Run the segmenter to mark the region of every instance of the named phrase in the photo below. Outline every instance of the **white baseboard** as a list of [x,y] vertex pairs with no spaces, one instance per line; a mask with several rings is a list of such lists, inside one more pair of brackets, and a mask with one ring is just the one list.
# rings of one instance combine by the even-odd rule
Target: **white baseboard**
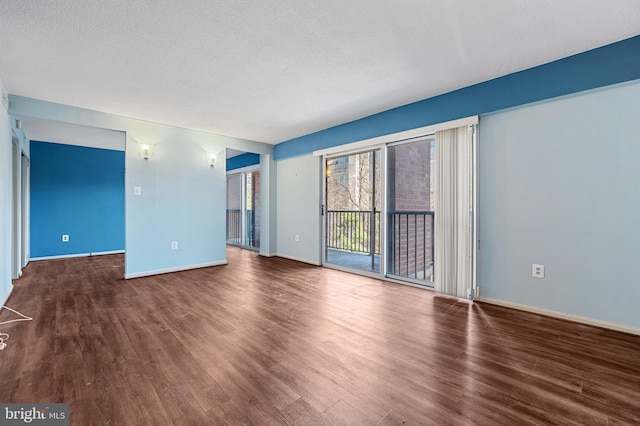
[[36,257],[28,259],[31,261],[52,260],[69,258],[97,256],[102,255],[121,254],[126,252],[123,250],[114,250],[116,251],[93,252],[62,255]]
[[600,327],[632,334],[640,335],[640,328],[616,323],[599,320],[595,319],[542,308],[496,299],[484,297],[476,297],[475,301],[487,303],[502,306],[519,310],[538,314],[561,319],[594,326]]
[[115,250],[113,251],[95,252],[90,253],[90,256],[104,255],[119,254],[124,254],[125,252],[125,250]]
[[162,269],[148,271],[138,272],[130,274],[125,273],[124,278],[129,279],[142,277],[162,274],[183,271],[208,267],[214,266],[225,265],[228,263],[226,259],[224,260],[204,263],[178,267]]
[[62,259],[80,257],[86,257],[90,256],[90,253],[76,253],[78,254],[60,255],[50,256],[34,257],[29,260],[32,261],[36,261],[51,260]]
[[278,253],[276,256],[304,263],[310,264],[316,266],[321,266],[321,263],[317,261],[312,261],[308,259],[301,258]]

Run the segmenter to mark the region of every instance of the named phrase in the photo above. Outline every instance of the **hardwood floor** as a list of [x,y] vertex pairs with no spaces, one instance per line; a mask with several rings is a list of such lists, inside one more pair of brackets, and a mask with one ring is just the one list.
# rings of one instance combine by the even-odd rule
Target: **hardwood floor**
[[[252,252],[229,248],[229,265],[124,281],[122,255],[31,262],[6,304],[35,320],[0,326],[0,331],[9,333],[8,347],[0,352],[0,402],[70,402],[73,425],[201,425],[224,424],[275,425],[324,425],[475,424],[498,425],[558,424],[603,425],[640,424],[640,337],[493,306],[447,298],[431,292],[277,258],[261,258]],[[15,317],[11,312],[2,309],[0,322]]]

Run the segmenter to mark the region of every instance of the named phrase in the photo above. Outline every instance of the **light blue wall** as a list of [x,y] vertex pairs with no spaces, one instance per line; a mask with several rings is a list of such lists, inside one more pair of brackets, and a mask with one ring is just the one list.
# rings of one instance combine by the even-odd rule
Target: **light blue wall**
[[[12,156],[12,134],[9,115],[3,104],[0,102],[0,303],[4,304],[10,293],[12,288],[11,279],[11,238],[12,196],[11,174],[12,166],[11,158]],[[4,93],[6,91],[0,80],[0,88]]]
[[[243,151],[259,153],[271,158],[274,146],[266,144],[159,124],[16,96],[10,96],[10,112],[17,116],[37,118],[127,132],[127,139],[125,161],[125,275],[132,277],[222,263],[226,262],[225,227],[226,223],[225,200],[226,171],[224,161],[213,168],[208,165],[206,153],[211,152],[223,155],[227,147]],[[146,161],[138,154],[138,142],[155,144],[152,158]],[[275,222],[272,243],[268,242],[269,232],[263,232],[262,239],[266,246],[275,246]],[[272,168],[275,177],[275,162],[269,161],[260,167],[268,173]],[[133,196],[134,185],[142,188],[142,196]],[[276,220],[267,213],[261,220],[271,223]],[[178,250],[171,250],[171,241],[178,241]],[[269,193],[263,195],[264,204],[269,205]],[[275,213],[275,198],[270,204]],[[275,197],[275,184],[272,192]]]
[[[321,158],[308,155],[278,162],[278,213],[277,236],[278,255],[315,264],[320,264],[321,260],[320,256],[321,252],[320,240],[321,236],[321,219],[320,215],[321,195]],[[299,241],[295,241],[295,235],[299,235]]]
[[[118,251],[124,250],[124,152],[120,151],[85,147],[54,143],[31,141],[31,183],[30,187],[31,203],[31,258]],[[61,234],[69,234],[69,242],[62,242]]]
[[[482,296],[640,328],[640,282],[637,266],[640,255],[640,139],[638,129],[640,114],[640,81],[629,83],[484,116],[480,123],[479,229],[481,241],[478,262],[478,281]],[[542,279],[531,278],[532,263],[544,263],[546,276]]]

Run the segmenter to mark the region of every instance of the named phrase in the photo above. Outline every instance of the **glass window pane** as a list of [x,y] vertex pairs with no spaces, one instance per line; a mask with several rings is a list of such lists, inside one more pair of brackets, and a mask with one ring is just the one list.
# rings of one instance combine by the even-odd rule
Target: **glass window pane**
[[387,273],[392,275],[430,286],[433,279],[433,242],[434,219],[436,202],[434,190],[435,186],[435,141],[432,137],[416,141],[390,146],[387,150],[387,203],[388,207],[387,220],[388,234]]

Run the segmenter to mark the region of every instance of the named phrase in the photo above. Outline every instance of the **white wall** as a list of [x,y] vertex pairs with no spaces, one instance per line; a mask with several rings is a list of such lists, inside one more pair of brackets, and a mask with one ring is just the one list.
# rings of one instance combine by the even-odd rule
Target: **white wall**
[[[640,81],[633,82],[483,116],[480,125],[480,199],[478,284],[484,297],[632,327],[640,328],[640,275],[638,271],[640,256],[640,135],[638,124],[640,113]],[[547,276],[543,279],[531,278],[532,263],[545,264]]]
[[[206,152],[213,152],[224,158],[225,147],[272,156],[274,146],[266,144],[137,120],[73,107],[20,97],[10,97],[10,112],[16,116],[42,119],[127,132],[125,168],[125,276],[132,277],[217,264],[226,263],[225,163],[220,161],[213,169],[207,164]],[[144,160],[138,153],[138,143],[155,144],[152,159]],[[133,196],[133,186],[141,186],[142,196]],[[171,250],[171,241],[178,241],[178,250]]]
[[[11,278],[11,242],[12,200],[12,133],[10,123],[10,118],[4,103],[0,103],[0,303],[4,304],[12,289]],[[0,89],[3,93],[7,93],[1,80],[0,79]]]
[[[321,201],[321,161],[319,157],[307,156],[278,161],[277,176],[278,187],[277,196],[277,243],[278,255],[314,264],[321,264],[321,251],[320,247],[321,229],[320,209]],[[299,241],[295,241],[295,234],[299,235]]]

